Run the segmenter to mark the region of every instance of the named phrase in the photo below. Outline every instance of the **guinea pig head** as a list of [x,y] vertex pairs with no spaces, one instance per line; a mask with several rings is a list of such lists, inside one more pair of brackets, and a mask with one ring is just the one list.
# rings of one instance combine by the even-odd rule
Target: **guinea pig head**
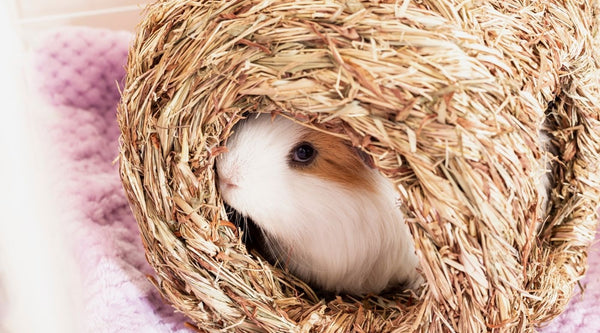
[[[237,124],[226,144],[228,151],[219,156],[216,163],[219,190],[224,200],[241,214],[255,220],[262,228],[275,235],[282,231],[289,232],[301,227],[296,225],[286,225],[286,221],[293,221],[292,216],[308,216],[310,211],[319,210],[320,206],[327,206],[324,210],[331,210],[332,201],[341,196],[336,191],[342,187],[356,191],[375,191],[375,185],[361,156],[343,139],[305,127],[281,116],[272,118],[268,115],[251,116]],[[270,226],[268,221],[277,221],[278,226]]]

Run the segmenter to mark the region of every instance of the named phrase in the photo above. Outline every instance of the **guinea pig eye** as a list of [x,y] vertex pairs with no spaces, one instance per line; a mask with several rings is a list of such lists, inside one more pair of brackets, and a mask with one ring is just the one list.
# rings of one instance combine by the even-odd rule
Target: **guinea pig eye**
[[304,142],[298,145],[292,149],[291,154],[290,153],[292,162],[296,164],[307,165],[311,163],[314,159],[317,153],[314,147],[310,143]]

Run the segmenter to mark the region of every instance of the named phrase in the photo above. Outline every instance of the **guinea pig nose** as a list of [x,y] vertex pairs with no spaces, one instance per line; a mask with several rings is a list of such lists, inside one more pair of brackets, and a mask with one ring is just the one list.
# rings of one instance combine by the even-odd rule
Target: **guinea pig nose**
[[219,179],[219,183],[225,188],[234,188],[238,186],[237,184],[232,178],[228,177],[220,177]]

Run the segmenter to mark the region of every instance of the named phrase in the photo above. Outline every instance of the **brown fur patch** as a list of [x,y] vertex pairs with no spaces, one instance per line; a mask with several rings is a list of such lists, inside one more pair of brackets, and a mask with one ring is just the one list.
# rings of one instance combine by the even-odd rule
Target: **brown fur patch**
[[371,176],[371,171],[365,164],[359,155],[349,142],[331,135],[317,131],[307,129],[305,134],[301,137],[300,142],[307,142],[313,145],[317,152],[315,159],[312,163],[306,166],[292,166],[303,172],[308,173],[329,181],[335,182],[349,188],[359,188],[371,191],[375,191],[375,185]]

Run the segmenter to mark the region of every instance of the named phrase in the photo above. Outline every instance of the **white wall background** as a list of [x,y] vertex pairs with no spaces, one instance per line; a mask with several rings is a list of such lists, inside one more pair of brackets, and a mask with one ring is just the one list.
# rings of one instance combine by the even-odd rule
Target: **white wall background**
[[21,29],[22,35],[26,43],[31,42],[39,32],[54,27],[68,25],[80,25],[113,29],[118,30],[133,30],[139,19],[139,15],[145,4],[152,1],[149,0],[34,0],[1,0],[13,2],[18,23]]

